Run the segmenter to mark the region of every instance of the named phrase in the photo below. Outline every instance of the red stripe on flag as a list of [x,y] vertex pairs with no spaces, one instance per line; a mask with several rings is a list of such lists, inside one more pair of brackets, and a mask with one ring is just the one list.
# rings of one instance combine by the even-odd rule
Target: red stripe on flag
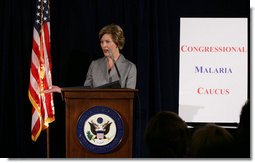
[[[29,90],[30,94],[33,99],[33,100],[37,106],[40,102],[40,99],[37,95],[37,94],[34,89],[33,89],[31,85],[30,84]],[[34,107],[35,107],[35,106],[34,105]]]
[[44,27],[45,41],[46,48],[49,60],[49,63],[51,63],[51,59],[50,61],[51,58],[50,47],[50,32],[48,26],[48,25],[46,22],[43,27]]
[[36,55],[38,59],[39,58],[40,60],[40,53],[39,46],[35,40],[34,38],[33,40],[33,44],[32,42],[33,48],[34,49],[32,49]]
[[32,140],[35,141],[36,141],[40,134],[42,128],[41,127],[41,123],[39,117],[36,121],[35,125],[33,126],[32,130],[31,134],[32,132]]
[[39,86],[40,83],[40,75],[38,74],[38,70],[34,64],[32,62],[31,65],[31,74],[34,78]]

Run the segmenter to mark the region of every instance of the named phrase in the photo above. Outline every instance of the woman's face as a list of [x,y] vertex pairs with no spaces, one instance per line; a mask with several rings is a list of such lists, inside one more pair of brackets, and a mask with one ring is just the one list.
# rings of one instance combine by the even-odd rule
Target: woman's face
[[112,39],[112,35],[110,34],[104,34],[101,39],[100,42],[101,47],[105,56],[109,56],[109,49],[111,49],[111,52],[114,54],[116,54],[118,51],[117,45],[114,43]]

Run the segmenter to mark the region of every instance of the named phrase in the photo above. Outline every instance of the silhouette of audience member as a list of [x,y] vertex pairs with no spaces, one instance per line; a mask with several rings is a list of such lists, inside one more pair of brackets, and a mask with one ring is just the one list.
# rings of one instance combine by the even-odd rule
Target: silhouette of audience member
[[240,115],[240,119],[239,124],[237,130],[237,135],[236,140],[238,148],[238,152],[237,155],[241,158],[248,158],[252,157],[250,155],[250,102],[248,99],[247,101],[243,106]]
[[145,133],[145,142],[148,148],[150,157],[155,158],[182,158],[186,156],[188,144],[190,141],[190,136],[189,131],[187,125],[176,113],[168,111],[164,111],[157,113],[149,122],[146,128]]
[[201,127],[195,130],[192,136],[191,147],[191,157],[196,158],[230,158],[235,157],[233,153],[233,149],[232,149],[234,142],[234,138],[226,129],[214,124],[208,124],[206,125]]

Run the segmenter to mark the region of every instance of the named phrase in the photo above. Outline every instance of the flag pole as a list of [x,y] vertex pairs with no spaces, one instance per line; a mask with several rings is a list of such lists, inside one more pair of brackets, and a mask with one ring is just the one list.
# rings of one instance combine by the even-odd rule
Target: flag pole
[[47,139],[46,137],[47,141],[47,158],[50,158],[50,132],[49,134],[50,130],[49,132],[49,126],[46,130]]

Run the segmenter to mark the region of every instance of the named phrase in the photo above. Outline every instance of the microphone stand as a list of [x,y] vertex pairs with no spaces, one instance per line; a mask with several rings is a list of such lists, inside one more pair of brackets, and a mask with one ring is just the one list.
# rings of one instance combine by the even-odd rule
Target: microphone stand
[[118,67],[117,68],[116,62],[110,49],[109,50],[110,58],[111,58],[114,64],[115,68],[117,72],[118,78],[119,76],[119,81],[121,81],[121,78]]

